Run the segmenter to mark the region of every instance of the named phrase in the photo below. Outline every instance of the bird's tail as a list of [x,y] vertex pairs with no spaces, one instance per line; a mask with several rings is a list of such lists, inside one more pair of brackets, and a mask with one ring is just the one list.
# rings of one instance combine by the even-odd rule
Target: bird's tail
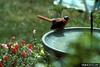
[[52,22],[52,19],[50,19],[44,16],[38,15],[37,16],[38,18],[51,22]]

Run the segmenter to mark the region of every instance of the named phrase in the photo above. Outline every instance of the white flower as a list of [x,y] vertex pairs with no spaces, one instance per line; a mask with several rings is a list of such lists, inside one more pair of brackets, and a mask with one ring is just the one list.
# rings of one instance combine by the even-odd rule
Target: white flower
[[1,44],[3,48],[8,49],[8,48],[7,44]]
[[18,42],[17,42],[13,44],[15,45],[14,46],[18,45]]
[[35,28],[33,31],[33,34],[37,33],[36,32]]

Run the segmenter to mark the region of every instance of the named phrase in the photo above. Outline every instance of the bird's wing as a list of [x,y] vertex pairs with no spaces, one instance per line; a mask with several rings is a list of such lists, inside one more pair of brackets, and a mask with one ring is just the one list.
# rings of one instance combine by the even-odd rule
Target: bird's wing
[[67,21],[63,18],[57,18],[56,21],[57,22],[63,23]]

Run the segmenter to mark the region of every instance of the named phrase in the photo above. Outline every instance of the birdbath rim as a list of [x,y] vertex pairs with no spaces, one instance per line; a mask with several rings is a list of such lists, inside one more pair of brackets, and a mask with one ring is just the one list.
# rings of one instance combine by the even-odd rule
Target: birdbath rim
[[[52,30],[48,32],[43,35],[42,39],[43,45],[55,51],[57,51],[63,53],[68,53],[65,51],[63,51],[50,46],[51,45],[46,42],[46,37],[49,37],[47,36],[55,32],[55,30]],[[90,27],[68,27],[63,30],[68,30],[66,31],[70,30],[77,30],[81,31],[81,29],[83,33],[83,30],[88,30],[92,28]],[[100,28],[93,28],[93,30],[95,30],[99,32],[100,32]],[[73,32],[74,31],[72,31],[72,32]],[[56,33],[57,33],[57,32],[56,31]],[[49,42],[50,42],[50,41],[49,40]]]

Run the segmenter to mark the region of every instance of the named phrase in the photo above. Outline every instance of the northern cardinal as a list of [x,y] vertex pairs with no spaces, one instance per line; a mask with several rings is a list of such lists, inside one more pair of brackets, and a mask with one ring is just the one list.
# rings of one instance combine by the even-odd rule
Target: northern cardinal
[[64,29],[64,26],[68,23],[69,17],[67,16],[62,17],[64,18],[56,18],[50,19],[46,17],[39,15],[37,16],[40,18],[46,20],[50,22],[52,22],[51,30],[52,29],[59,30]]

